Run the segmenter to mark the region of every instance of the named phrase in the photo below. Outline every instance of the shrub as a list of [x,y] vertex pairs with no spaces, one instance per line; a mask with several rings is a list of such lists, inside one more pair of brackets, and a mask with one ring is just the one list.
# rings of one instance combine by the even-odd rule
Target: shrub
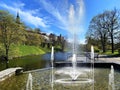
[[94,52],[99,53],[101,51],[96,47],[94,47]]
[[99,52],[100,50],[99,49],[95,49],[95,52]]

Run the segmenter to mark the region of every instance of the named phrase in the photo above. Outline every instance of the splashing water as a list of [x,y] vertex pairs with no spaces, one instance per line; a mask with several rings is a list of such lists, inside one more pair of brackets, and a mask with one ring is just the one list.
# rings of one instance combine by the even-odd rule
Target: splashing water
[[52,47],[51,52],[51,62],[52,66],[50,67],[52,67],[51,76],[51,84],[52,90],[53,90],[54,82],[54,70],[53,72],[54,66],[54,47]]
[[[67,15],[64,16],[67,16],[65,20],[66,28],[68,32],[69,35],[68,38],[71,39],[70,43],[72,42],[71,48],[72,52],[73,55],[71,60],[72,66],[73,67],[66,67],[59,69],[55,69],[57,70],[53,73],[56,74],[58,75],[58,73],[60,77],[61,75],[62,79],[60,78],[57,79],[56,77],[53,79],[53,78],[51,79],[55,80],[55,82],[60,83],[73,83],[71,84],[78,83],[89,83],[94,81],[86,75],[91,71],[85,68],[78,68],[77,65],[77,61],[78,49],[79,43],[78,39],[81,39],[79,38],[78,38],[78,34],[81,34],[81,32],[83,29],[83,20],[82,22],[84,15],[84,11],[85,11],[84,7],[84,3],[83,0],[76,0],[76,2],[69,5],[68,5],[67,9],[70,9],[68,10],[67,11]],[[52,49],[51,56],[51,62],[53,62],[53,51]],[[66,77],[62,77],[63,76],[66,75],[64,76],[69,75],[70,77],[70,78],[68,77],[64,78]],[[61,15],[59,12],[57,15],[59,14],[59,17],[61,17]],[[94,55],[94,51],[93,49],[92,52],[93,54],[90,55]],[[63,22],[64,17],[62,20]],[[84,74],[85,76],[83,79]],[[64,6],[66,7],[65,4]],[[64,11],[66,10],[65,8]],[[53,67],[53,64],[52,65]]]
[[111,70],[109,76],[109,90],[115,90],[114,79],[114,69],[112,64],[111,66]]
[[72,79],[72,80],[76,80],[79,75],[80,74],[76,72],[78,72],[76,69],[76,64],[77,64],[76,60],[76,56],[77,55],[73,54],[72,63],[72,73],[70,75]]
[[33,74],[29,73],[27,82],[26,86],[26,90],[32,90],[32,75]]
[[77,40],[81,40],[80,39],[79,35],[80,36],[79,34],[81,34],[83,30],[83,25],[84,27],[83,22],[85,9],[83,0],[76,0],[76,4],[72,3],[73,4],[70,4],[68,16],[68,22],[65,23],[68,23],[68,27],[67,27],[69,35],[68,36],[68,41],[72,42],[72,47],[71,47],[73,54],[77,54],[79,45],[79,41]]
[[81,32],[83,27],[82,28],[84,16],[85,8],[83,0],[77,0],[75,7],[74,4],[71,4],[69,8],[68,18],[69,16],[68,20],[69,19],[68,21],[70,21],[66,23],[68,23],[68,31],[74,35],[74,32],[76,34],[80,32]]
[[79,30],[81,22],[81,21],[84,15],[83,16],[84,12],[84,5],[83,0],[77,0],[77,2],[76,2],[78,6],[76,9],[75,7],[72,3],[70,6],[69,11],[69,17],[68,15],[69,19],[69,29],[72,34],[73,38],[72,37],[73,41],[72,40],[73,44],[72,51],[73,49],[72,53],[73,51],[72,64],[72,73],[71,71],[70,75],[72,79],[72,80],[76,80],[80,74],[77,70],[76,68],[77,66],[76,67],[77,62],[76,58],[78,47],[78,43],[77,39],[78,39],[77,35],[80,29]]
[[52,47],[51,54],[51,61],[55,60],[54,59],[54,47]]
[[95,47],[91,46],[91,59],[94,60],[94,48]]

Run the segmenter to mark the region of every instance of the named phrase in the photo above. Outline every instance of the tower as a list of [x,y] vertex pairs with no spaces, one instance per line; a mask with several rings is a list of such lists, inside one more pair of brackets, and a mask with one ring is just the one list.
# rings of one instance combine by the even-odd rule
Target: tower
[[16,21],[16,23],[20,24],[20,21],[19,12],[17,12]]

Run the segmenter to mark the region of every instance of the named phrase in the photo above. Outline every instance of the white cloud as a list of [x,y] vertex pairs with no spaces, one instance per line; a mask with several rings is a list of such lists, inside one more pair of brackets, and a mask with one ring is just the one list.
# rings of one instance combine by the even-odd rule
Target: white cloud
[[[34,15],[32,14],[35,14],[35,10],[34,13],[32,10],[30,13],[30,10],[26,11],[28,10],[25,11],[20,8],[16,7],[15,8],[15,4],[14,2],[14,6],[11,6],[3,3],[1,4],[0,5],[0,6],[4,8],[13,12],[13,13],[17,13],[15,12],[19,11],[19,13],[21,17],[21,18],[23,21],[35,26],[36,27],[42,26],[43,27],[47,27],[47,23],[45,19],[44,21],[44,19]],[[19,7],[22,7],[26,4],[21,3]],[[16,3],[16,5],[17,5],[17,4]]]
[[25,4],[19,1],[20,2],[15,3],[15,2],[12,3],[14,7],[21,8],[25,6]]
[[[44,0],[40,0],[40,5],[42,3],[43,6],[46,11],[50,14],[56,19],[58,20],[52,24],[56,25],[54,24],[58,25],[56,26],[64,30],[67,29],[67,21],[66,23],[67,20],[65,16],[64,17],[60,11],[59,13],[59,10],[48,1]],[[59,3],[59,2],[58,1],[58,3]]]
[[35,16],[34,16],[28,12],[19,11],[22,16],[23,17],[25,21],[29,21],[27,22],[35,26],[36,27],[42,26],[43,27],[47,27],[43,19],[39,17]]
[[[76,5],[70,3],[69,1],[65,0],[63,1],[65,2],[60,1],[65,4],[59,7],[58,6],[60,2],[58,0],[58,2],[53,4],[53,3],[48,0],[39,0],[41,6],[42,5],[44,6],[42,7],[58,21],[54,22],[53,23],[53,24],[62,29],[65,30],[70,33],[75,33],[73,32],[78,33],[82,33],[84,29],[83,20],[82,20],[84,16],[84,11],[85,11],[84,7],[84,3],[83,0],[77,0],[76,3],[78,5],[74,6]],[[72,10],[71,8],[72,5]],[[71,15],[72,13],[72,17]]]
[[30,14],[37,15],[39,13],[39,9],[36,9],[32,10],[27,10],[27,12],[32,13]]

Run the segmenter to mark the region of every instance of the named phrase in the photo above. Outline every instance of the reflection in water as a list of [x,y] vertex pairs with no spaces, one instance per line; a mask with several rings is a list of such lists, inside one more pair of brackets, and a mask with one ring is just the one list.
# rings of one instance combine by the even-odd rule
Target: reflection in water
[[[56,52],[54,55],[54,59],[58,61],[65,60],[67,60],[67,53],[65,52]],[[50,61],[51,59],[51,53],[46,53],[48,54],[43,55],[42,59],[43,57],[43,60]]]
[[[46,68],[50,67],[50,58],[51,54],[49,53],[42,55],[34,55],[28,56],[17,58],[14,59],[10,61],[9,66],[12,67],[17,67],[18,66],[23,67],[25,71],[37,69]],[[55,60],[66,60],[66,55],[67,57],[66,53],[58,52],[56,53],[55,54]],[[19,65],[18,64],[19,62]]]
[[[48,67],[48,65],[47,61],[46,61],[41,57],[44,55],[30,55],[32,56],[27,56],[23,57],[15,58],[11,60],[10,59],[9,66],[10,67],[19,67],[17,66],[22,67],[24,68],[24,71],[32,70],[36,69],[40,69],[43,68]],[[46,66],[46,64],[47,64],[47,65]],[[3,67],[3,69],[4,69],[4,68]]]
[[[40,55],[34,55],[21,57],[12,59],[11,61],[10,59],[9,66],[10,67],[23,67],[25,71],[37,69],[45,68],[48,67],[46,68],[50,67],[50,53],[46,53],[48,54]],[[59,52],[55,53],[55,60],[66,60],[67,56],[66,58],[67,54],[66,56],[67,53],[62,52]],[[6,65],[5,63],[1,63],[0,61],[0,71],[4,69],[5,69]]]

